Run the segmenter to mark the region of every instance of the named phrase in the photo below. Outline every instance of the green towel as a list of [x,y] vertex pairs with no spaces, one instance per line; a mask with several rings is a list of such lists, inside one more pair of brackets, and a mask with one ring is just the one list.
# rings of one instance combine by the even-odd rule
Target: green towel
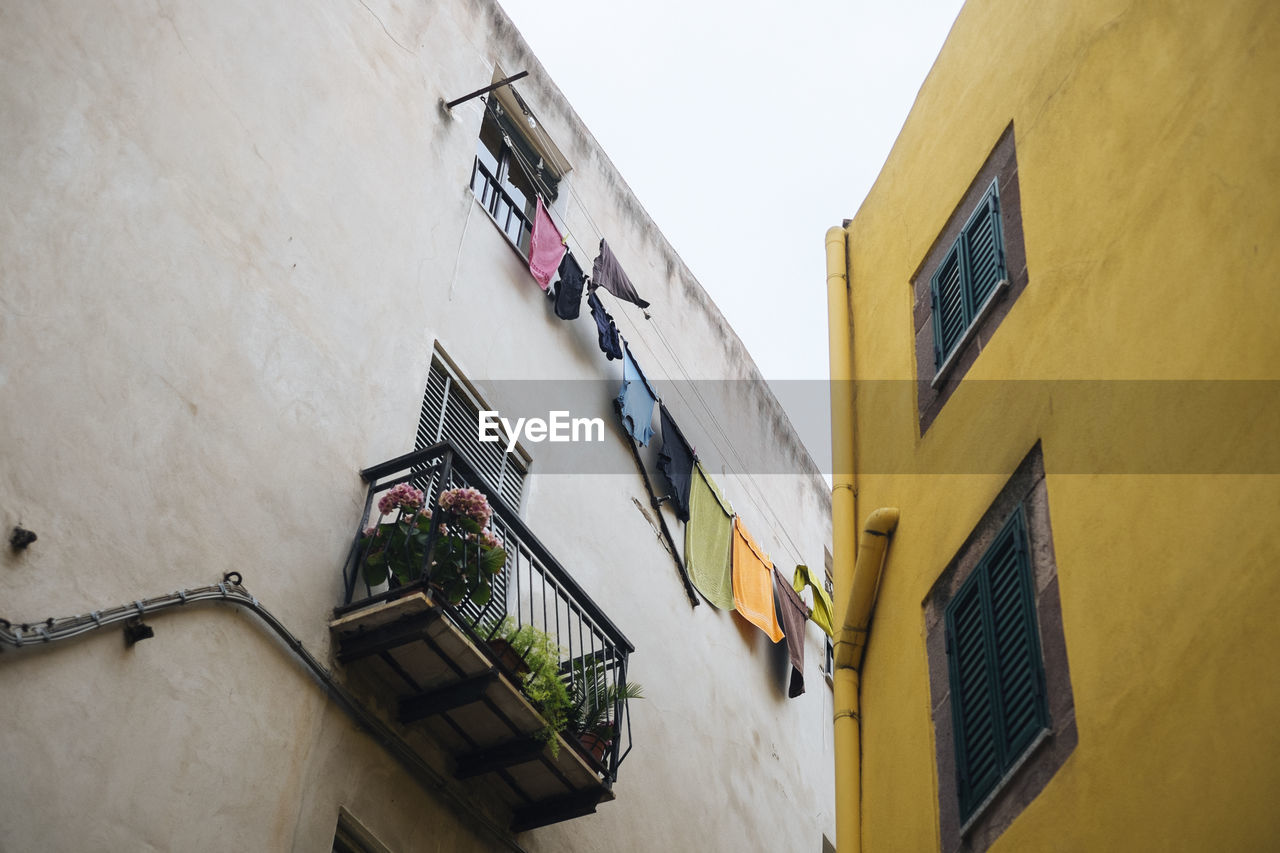
[[822,584],[815,581],[810,575],[808,568],[804,565],[797,565],[793,579],[792,586],[797,593],[802,592],[806,584],[814,589],[814,602],[810,619],[825,631],[828,636],[833,638],[832,601]]
[[685,564],[693,583],[709,602],[721,609],[734,610],[731,568],[731,543],[733,527],[733,509],[707,475],[700,461],[694,468],[689,500],[689,519],[685,529]]

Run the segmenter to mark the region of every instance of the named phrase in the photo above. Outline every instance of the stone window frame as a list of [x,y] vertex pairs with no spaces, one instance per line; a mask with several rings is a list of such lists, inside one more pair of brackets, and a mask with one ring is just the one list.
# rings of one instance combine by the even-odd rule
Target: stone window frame
[[[922,601],[939,790],[939,827],[942,853],[985,851],[1041,791],[1074,750],[1078,737],[1062,621],[1057,563],[1054,549],[1041,444],[1036,442]],[[946,609],[1019,505],[1025,513],[1039,637],[1044,668],[1050,722],[1047,732],[1034,740],[967,821],[960,817],[949,664],[946,648]]]
[[[918,428],[920,437],[924,435],[1028,283],[1025,245],[1023,237],[1014,125],[1010,121],[911,278],[913,293],[913,321],[916,355]],[[934,357],[935,332],[932,314],[932,278],[949,253],[969,219],[994,182],[998,184],[1001,231],[1008,285],[1000,288],[971,324],[963,339],[939,372],[935,370]]]

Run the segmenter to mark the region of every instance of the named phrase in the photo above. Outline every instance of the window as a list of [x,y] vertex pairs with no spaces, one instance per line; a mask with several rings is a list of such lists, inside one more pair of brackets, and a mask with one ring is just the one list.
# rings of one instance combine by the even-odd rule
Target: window
[[1001,290],[1008,286],[1002,239],[997,180],[992,182],[931,280],[932,313],[934,328],[934,355],[935,379],[943,375],[950,359],[955,354],[964,338],[974,330],[979,319],[986,314]]
[[425,393],[416,438],[415,449],[423,449],[443,441],[450,441],[490,483],[512,509],[519,510],[523,485],[528,469],[528,458],[519,446],[511,453],[506,453],[506,442],[480,443],[478,422],[480,409],[490,409],[470,390],[457,372],[438,353],[432,362]]
[[923,603],[931,706],[937,752],[940,834],[944,853],[985,851],[1049,782],[1077,745],[1073,698],[1068,667],[1042,452],[1036,443],[935,582]]
[[[506,442],[479,442],[479,411],[495,409],[482,400],[438,350],[431,365],[416,437],[415,449],[424,449],[444,441],[449,441],[485,479],[490,489],[497,492],[508,507],[519,513],[524,482],[528,472],[529,458],[518,444],[511,453],[506,452]],[[469,600],[458,605],[458,611],[476,624],[493,614],[500,618],[506,605],[510,562],[493,577],[491,599],[487,605],[479,606]],[[418,484],[431,494],[429,483]]]
[[525,107],[513,116],[497,97],[491,97],[486,104],[471,180],[471,190],[511,241],[523,252],[527,253],[537,197],[541,193],[546,204],[553,202],[557,194],[559,176],[547,163],[545,157],[526,139],[517,122],[522,119],[537,124]]
[[946,609],[946,649],[950,666],[951,706],[956,747],[957,786],[962,820],[968,818],[1039,735],[1047,729],[1048,713],[1023,510],[1019,506]]
[[922,437],[1028,283],[1028,278],[1021,224],[1020,196],[1013,124],[1008,125],[912,277],[917,374],[919,427]]

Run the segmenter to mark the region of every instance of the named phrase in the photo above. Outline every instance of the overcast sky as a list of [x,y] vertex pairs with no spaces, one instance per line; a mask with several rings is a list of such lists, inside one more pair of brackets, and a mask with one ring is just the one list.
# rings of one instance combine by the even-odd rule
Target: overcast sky
[[[766,378],[772,380],[828,378],[824,237],[827,228],[853,216],[872,184],[959,9],[962,0],[799,0],[788,5],[716,0],[655,0],[615,3],[596,0],[499,0],[550,74],[660,228],[742,338]],[[809,414],[791,416],[818,458],[825,440],[812,434]]]

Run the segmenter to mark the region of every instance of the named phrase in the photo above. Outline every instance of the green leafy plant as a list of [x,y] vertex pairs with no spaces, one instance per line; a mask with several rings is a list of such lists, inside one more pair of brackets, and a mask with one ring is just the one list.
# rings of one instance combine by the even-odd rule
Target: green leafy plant
[[[372,587],[385,582],[403,586],[417,579],[428,568],[430,581],[441,589],[448,600],[455,605],[466,599],[481,607],[488,603],[492,593],[492,579],[505,565],[506,553],[496,535],[489,527],[491,511],[485,496],[477,490],[469,488],[449,489],[440,494],[439,505],[442,512],[436,520],[426,505],[423,491],[402,482],[390,490],[379,500],[380,522],[364,531],[362,538],[365,550],[363,569],[365,579]],[[431,543],[433,523],[435,527],[435,542]],[[430,545],[430,561],[426,551]]]
[[560,661],[563,650],[549,634],[529,625],[517,626],[510,616],[506,616],[493,627],[479,629],[482,636],[492,635],[491,640],[498,639],[505,641],[528,669],[521,675],[523,691],[547,723],[538,733],[539,739],[550,744],[553,757],[559,755],[559,744],[556,735],[567,727],[572,703],[568,688],[560,675]]
[[597,741],[605,746],[611,744],[618,735],[618,725],[614,715],[618,702],[644,698],[642,684],[632,681],[610,682],[608,671],[601,661],[580,659],[573,666],[574,675],[571,693],[571,704],[568,715],[567,730],[584,742],[584,746],[591,747],[590,741]]

